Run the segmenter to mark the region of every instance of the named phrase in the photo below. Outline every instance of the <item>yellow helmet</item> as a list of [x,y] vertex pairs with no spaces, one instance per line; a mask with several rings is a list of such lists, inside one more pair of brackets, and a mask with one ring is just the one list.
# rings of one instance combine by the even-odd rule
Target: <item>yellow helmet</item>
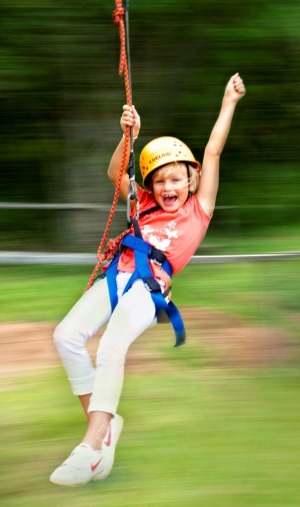
[[140,169],[144,186],[147,186],[146,181],[147,177],[154,171],[163,165],[174,162],[186,162],[200,171],[201,165],[195,158],[193,154],[186,144],[174,137],[163,136],[150,141],[142,150],[140,156]]

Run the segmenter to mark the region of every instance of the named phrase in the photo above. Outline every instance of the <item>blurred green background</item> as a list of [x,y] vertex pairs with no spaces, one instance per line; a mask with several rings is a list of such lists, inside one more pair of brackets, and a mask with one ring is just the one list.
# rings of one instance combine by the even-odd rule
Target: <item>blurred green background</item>
[[[239,71],[247,87],[247,95],[238,106],[231,133],[222,158],[220,190],[213,225],[204,246],[219,251],[227,243],[255,242],[258,251],[261,236],[279,237],[290,242],[298,238],[300,177],[299,172],[299,5],[291,0],[270,2],[262,0],[247,2],[211,0],[190,1],[162,0],[137,2],[132,0],[130,4],[130,41],[132,65],[133,101],[142,116],[142,131],[135,147],[137,159],[142,146],[153,137],[164,134],[180,137],[190,146],[198,159],[202,160],[203,151],[219,109],[225,84],[232,74]],[[1,117],[0,132],[1,202],[70,203],[92,203],[111,204],[113,190],[106,177],[106,170],[113,150],[120,137],[119,117],[125,98],[123,79],[118,77],[119,31],[112,23],[113,1],[2,0],[0,9],[1,43],[0,49],[1,69],[0,95]],[[0,209],[0,248],[5,250],[96,251],[109,211],[69,210]],[[125,227],[124,213],[117,213],[112,230],[113,236]]]
[[[76,399],[72,397],[61,366],[39,369],[32,341],[33,368],[8,371],[5,364],[0,396],[2,409],[1,430],[2,444],[0,481],[3,507],[123,506],[204,507],[299,507],[300,398],[299,357],[299,260],[222,265],[190,266],[174,280],[174,301],[180,305],[214,313],[215,319],[209,320],[210,331],[190,319],[186,322],[191,332],[186,347],[173,350],[172,332],[155,328],[150,339],[143,337],[134,346],[148,361],[127,374],[120,409],[126,420],[112,476],[104,483],[76,489],[57,488],[47,482],[50,473],[68,455],[86,428]],[[255,0],[251,2],[201,0],[197,2],[168,0],[130,0],[130,33],[134,103],[142,117],[142,131],[135,145],[136,155],[150,138],[163,134],[176,135],[190,145],[199,161],[219,109],[225,83],[238,70],[246,83],[248,93],[238,107],[221,163],[221,182],[215,215],[200,252],[229,254],[300,250],[299,217],[299,7],[296,2]],[[107,164],[120,135],[119,119],[125,95],[122,78],[118,77],[119,34],[111,19],[114,2],[54,0],[2,0],[0,8],[1,111],[0,134],[0,250],[95,252],[109,213],[93,209],[71,209],[71,204],[111,204],[113,191],[106,177]],[[58,322],[83,291],[92,266],[40,266],[1,266],[0,320],[3,324],[1,342],[6,346],[6,322]],[[232,366],[230,344],[214,342],[216,328],[222,337],[222,323],[229,323],[240,347],[246,346],[244,360]],[[245,356],[250,329],[254,338],[269,336],[270,354],[266,348],[263,362],[258,349],[256,362]],[[6,206],[21,203],[57,204],[57,209],[19,209]],[[110,235],[115,235],[126,226],[125,214],[117,212]],[[18,358],[18,336],[11,344]],[[59,208],[60,203],[70,204],[70,209]]]

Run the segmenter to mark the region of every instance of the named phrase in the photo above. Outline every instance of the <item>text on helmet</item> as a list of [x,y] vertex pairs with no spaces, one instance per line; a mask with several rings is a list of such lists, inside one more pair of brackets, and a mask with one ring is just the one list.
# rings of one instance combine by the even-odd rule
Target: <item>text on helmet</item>
[[150,160],[149,163],[149,164],[153,164],[156,161],[164,157],[171,156],[171,153],[169,152],[165,152],[167,153],[164,153],[157,155]]

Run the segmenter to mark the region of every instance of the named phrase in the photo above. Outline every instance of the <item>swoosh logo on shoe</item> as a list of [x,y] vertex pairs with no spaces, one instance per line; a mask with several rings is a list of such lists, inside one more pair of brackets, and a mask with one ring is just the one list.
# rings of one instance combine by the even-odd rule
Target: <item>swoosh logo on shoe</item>
[[107,435],[107,440],[103,442],[105,446],[106,445],[108,448],[111,444],[111,425],[109,425],[109,427]]
[[101,462],[103,458],[102,456],[99,461],[94,464],[91,464],[91,470],[93,473]]

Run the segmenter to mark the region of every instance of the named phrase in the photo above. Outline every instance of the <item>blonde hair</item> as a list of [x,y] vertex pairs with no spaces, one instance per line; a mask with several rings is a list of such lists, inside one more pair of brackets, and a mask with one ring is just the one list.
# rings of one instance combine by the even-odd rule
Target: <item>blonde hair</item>
[[167,164],[160,167],[149,175],[150,176],[149,181],[145,181],[146,187],[153,191],[152,185],[153,177],[158,175],[161,176],[168,176],[172,174],[182,168],[186,168],[187,172],[187,181],[186,186],[188,186],[189,192],[191,194],[195,194],[199,188],[200,178],[200,173],[199,169],[194,167],[187,163],[181,162],[172,162]]

